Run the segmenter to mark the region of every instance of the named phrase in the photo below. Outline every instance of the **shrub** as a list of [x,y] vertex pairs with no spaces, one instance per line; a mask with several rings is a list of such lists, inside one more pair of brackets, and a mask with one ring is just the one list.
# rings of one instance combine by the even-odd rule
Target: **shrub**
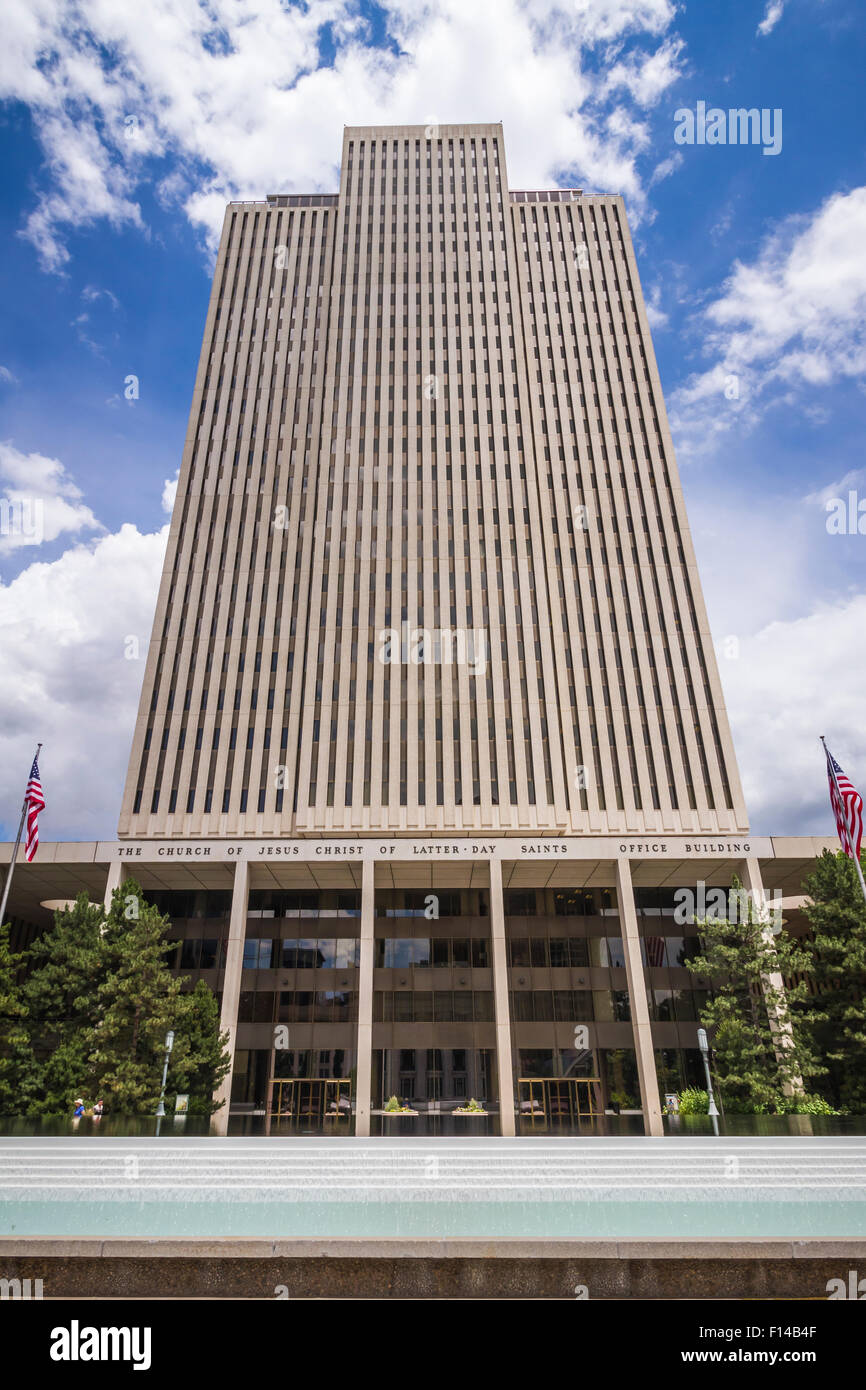
[[709,1099],[707,1091],[696,1087],[689,1087],[680,1092],[678,1098],[680,1114],[709,1114]]
[[840,1113],[821,1097],[814,1095],[807,1095],[798,1097],[792,1097],[784,1108],[784,1113],[811,1115],[836,1115]]

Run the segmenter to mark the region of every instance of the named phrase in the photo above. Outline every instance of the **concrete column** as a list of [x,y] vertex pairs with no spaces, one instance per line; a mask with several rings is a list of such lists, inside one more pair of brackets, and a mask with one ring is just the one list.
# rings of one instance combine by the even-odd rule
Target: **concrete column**
[[501,864],[499,860],[491,857],[489,864],[491,939],[491,959],[493,976],[501,1132],[503,1136],[515,1136],[514,1080],[511,1042],[507,953],[505,931]]
[[106,913],[110,910],[113,892],[123,883],[127,876],[127,867],[122,861],[116,860],[109,863],[104,900],[104,905]]
[[[739,876],[748,894],[757,917],[767,916],[762,934],[768,945],[773,945],[774,935],[758,859],[754,857],[747,857],[739,867]],[[768,1002],[767,1009],[770,1027],[776,1043],[776,1055],[780,1063],[784,1061],[785,1049],[792,1044],[792,1030],[787,1008],[783,1005],[773,1005]],[[790,1083],[784,1084],[783,1088],[786,1094],[802,1094],[804,1090],[803,1080],[799,1073],[793,1073]],[[784,983],[780,972],[774,972],[765,978],[765,987],[784,994]]]
[[215,1094],[215,1100],[226,1102],[213,1116],[212,1125],[216,1133],[227,1134],[232,1080],[236,1046],[237,1020],[242,971],[248,902],[249,870],[248,862],[241,859],[235,864],[226,959],[223,982],[220,1030],[229,1034],[228,1044],[231,1060],[229,1070]]
[[630,862],[626,857],[618,857],[616,862],[618,911],[622,938],[645,1130],[646,1135],[659,1136],[664,1134],[652,1037],[646,986],[632,885]]
[[359,973],[355,1119],[355,1134],[359,1137],[370,1136],[372,1065],[373,987],[375,925],[374,906],[375,861],[364,860],[362,867],[361,928]]

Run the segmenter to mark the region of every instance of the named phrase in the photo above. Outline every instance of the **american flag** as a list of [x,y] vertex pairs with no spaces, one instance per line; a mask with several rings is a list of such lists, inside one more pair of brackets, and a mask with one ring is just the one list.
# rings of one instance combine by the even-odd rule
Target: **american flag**
[[651,936],[646,938],[646,948],[647,964],[651,967],[661,967],[664,962],[664,956],[665,940],[663,937]]
[[863,828],[863,800],[837,762],[825,747],[827,759],[827,769],[831,802],[836,821],[838,835],[845,854],[859,863]]
[[27,807],[25,849],[25,857],[29,863],[34,859],[38,846],[38,813],[45,809],[45,802],[39,773],[37,756],[33,762],[25,793],[25,800]]

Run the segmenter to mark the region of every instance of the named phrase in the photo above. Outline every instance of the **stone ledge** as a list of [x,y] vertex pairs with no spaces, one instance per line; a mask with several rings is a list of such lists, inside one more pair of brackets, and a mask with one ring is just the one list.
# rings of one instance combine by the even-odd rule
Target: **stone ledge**
[[243,1237],[162,1238],[5,1236],[0,1236],[0,1259],[37,1257],[45,1259],[204,1260],[284,1259],[421,1260],[651,1260],[658,1261],[733,1260],[772,1261],[844,1259],[866,1260],[866,1239],[812,1238],[784,1240],[773,1237],[700,1239],[638,1238],[633,1239],[507,1238],[315,1237],[268,1239]]

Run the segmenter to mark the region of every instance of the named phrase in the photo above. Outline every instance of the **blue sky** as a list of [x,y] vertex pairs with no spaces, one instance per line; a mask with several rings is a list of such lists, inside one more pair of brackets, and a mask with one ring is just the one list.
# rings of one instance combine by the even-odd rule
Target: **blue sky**
[[[866,535],[827,533],[827,500],[853,492],[866,513],[862,434],[866,364],[866,191],[863,102],[866,26],[857,0],[688,0],[529,0],[401,0],[378,6],[327,0],[304,6],[257,0],[53,3],[9,0],[0,70],[0,229],[4,253],[0,261],[0,498],[41,502],[41,534],[0,534],[0,834],[11,835],[33,744],[43,739],[47,838],[113,837],[164,542],[171,487],[180,458],[223,207],[228,198],[337,187],[342,124],[503,120],[511,187],[579,186],[626,197],[753,829],[767,834],[832,832],[818,738],[823,732],[854,782],[866,783],[863,640],[866,633]],[[760,145],[676,145],[675,112],[698,104],[782,110],[782,150],[765,156]],[[139,378],[138,400],[123,398],[129,374]],[[139,639],[139,660],[127,660],[130,635]]]

